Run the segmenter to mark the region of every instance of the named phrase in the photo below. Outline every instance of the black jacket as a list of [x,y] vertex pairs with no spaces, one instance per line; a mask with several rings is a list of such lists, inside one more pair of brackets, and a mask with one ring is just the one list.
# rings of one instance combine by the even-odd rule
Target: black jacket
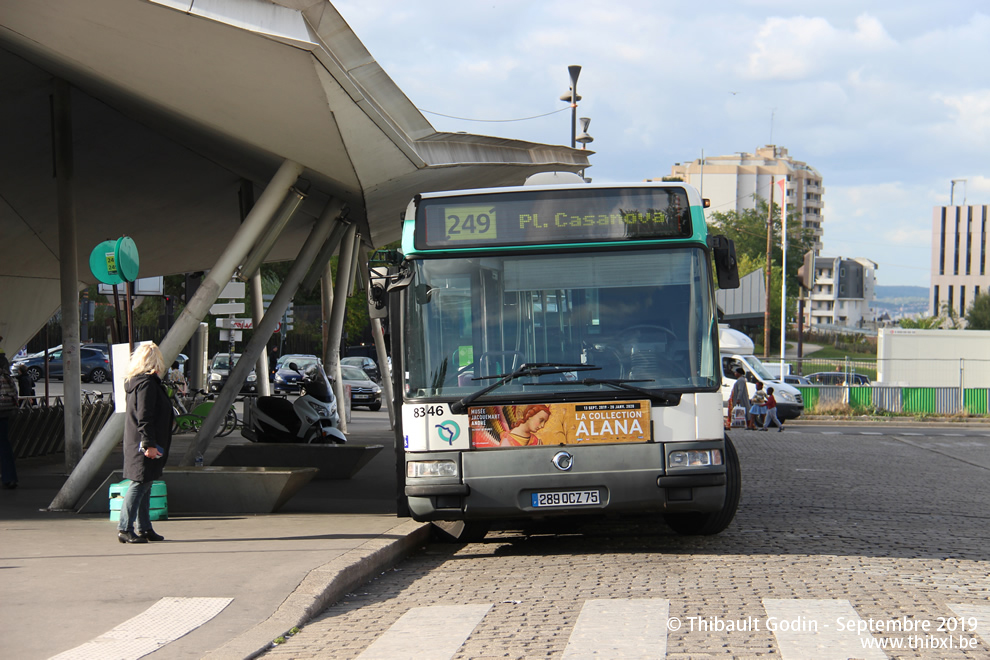
[[35,394],[34,383],[29,374],[25,372],[18,374],[16,378],[19,392],[19,396],[30,396]]
[[[154,374],[142,374],[129,379],[125,383],[126,401],[126,414],[123,441],[124,462],[123,477],[133,481],[142,482],[160,479],[169,453],[173,420],[173,411],[170,400],[160,378]],[[158,446],[165,456],[151,460],[142,454],[145,449]]]

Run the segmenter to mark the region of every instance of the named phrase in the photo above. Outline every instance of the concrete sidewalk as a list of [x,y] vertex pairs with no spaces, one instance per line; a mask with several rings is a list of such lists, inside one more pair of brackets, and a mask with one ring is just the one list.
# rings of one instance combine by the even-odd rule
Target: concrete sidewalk
[[[348,440],[352,444],[383,444],[386,448],[350,480],[310,482],[274,515],[170,515],[170,520],[155,522],[155,530],[167,537],[165,542],[136,545],[119,544],[110,514],[82,514],[45,511],[65,479],[62,455],[18,461],[19,489],[0,491],[0,592],[3,604],[0,622],[4,658],[43,659],[77,648],[76,658],[107,658],[105,643],[119,644],[121,633],[104,634],[170,597],[168,615],[136,635],[169,637],[168,627],[203,602],[189,599],[231,599],[216,616],[195,624],[195,628],[145,658],[250,658],[269,646],[273,639],[305,621],[427,541],[428,526],[395,517],[394,453],[385,413],[355,414]],[[122,463],[119,450],[107,461],[93,488]],[[247,442],[236,434],[214,442],[207,455],[207,464],[225,442]]]

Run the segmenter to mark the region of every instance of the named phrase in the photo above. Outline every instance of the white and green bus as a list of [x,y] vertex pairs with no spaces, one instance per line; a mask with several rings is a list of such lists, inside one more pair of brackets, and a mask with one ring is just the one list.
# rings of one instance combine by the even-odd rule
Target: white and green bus
[[419,521],[433,521],[442,536],[460,541],[483,536],[493,522],[595,515],[660,514],[673,529],[684,534],[717,534],[734,516],[740,494],[739,458],[724,430],[714,277],[722,288],[739,286],[733,246],[724,236],[709,236],[698,191],[681,183],[587,184],[574,174],[532,176],[525,186],[419,194],[410,204],[404,219],[401,250],[373,260],[369,293],[373,313],[389,314],[395,399],[400,511]]

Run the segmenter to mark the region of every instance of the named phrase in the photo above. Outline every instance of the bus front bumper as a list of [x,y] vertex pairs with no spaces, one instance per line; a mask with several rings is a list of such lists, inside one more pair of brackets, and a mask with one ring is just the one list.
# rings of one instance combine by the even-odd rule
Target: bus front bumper
[[[634,455],[623,457],[605,447],[584,447],[575,452],[575,466],[596,466],[596,470],[560,471],[543,468],[559,447],[505,451],[467,452],[461,455],[463,466],[462,479],[430,484],[428,479],[408,480],[404,490],[412,517],[418,521],[524,519],[581,515],[710,512],[720,510],[724,503],[726,478],[723,465],[665,471],[662,465],[662,443],[650,443],[639,446],[624,445],[624,451]],[[690,444],[692,448],[721,448],[722,442],[703,441]],[[540,505],[548,499],[552,505]]]

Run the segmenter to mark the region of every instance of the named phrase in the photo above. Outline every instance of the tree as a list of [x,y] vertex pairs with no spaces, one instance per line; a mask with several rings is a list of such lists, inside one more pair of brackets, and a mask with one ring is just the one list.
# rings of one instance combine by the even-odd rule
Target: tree
[[[724,234],[735,243],[740,276],[748,274],[759,268],[766,273],[767,219],[769,206],[766,200],[756,197],[756,208],[741,211],[715,212],[711,214],[711,223],[715,232]],[[809,228],[802,227],[799,219],[788,217],[788,244],[786,269],[788,298],[787,303],[787,314],[789,318],[795,314],[796,300],[800,288],[797,273],[803,262],[803,254],[814,247],[814,232]],[[771,350],[779,344],[781,272],[782,248],[779,237],[782,231],[780,207],[774,203],[772,218],[771,255],[771,276],[768,285],[770,292],[770,348],[764,350]]]
[[926,317],[921,317],[917,319],[901,319],[899,323],[900,327],[910,329],[961,329],[961,322],[959,317],[955,310],[947,303],[943,303],[940,309],[940,314],[936,316]]
[[[756,208],[741,211],[713,212],[710,217],[713,229],[734,241],[737,255],[740,259],[744,255],[755,261],[766,262],[767,226],[768,204],[766,200],[757,197]],[[803,264],[803,254],[814,247],[814,234],[812,229],[802,227],[799,219],[788,214],[787,290],[796,295],[799,289],[797,271]],[[779,205],[775,204],[772,219],[771,262],[777,264],[781,262],[781,248],[780,239],[782,222]],[[740,275],[744,274],[740,268]]]
[[899,327],[907,329],[938,329],[945,320],[938,316],[932,316],[930,317],[921,317],[916,319],[910,318],[904,318],[899,320]]
[[[779,264],[773,264],[771,270],[770,288],[771,292],[770,305],[770,352],[779,351],[780,329],[780,298],[781,270]],[[738,264],[740,277],[757,271],[765,275],[765,255],[757,258],[745,254],[739,255]],[[796,299],[788,296],[787,305],[787,316],[792,317],[796,312]],[[757,344],[762,343],[762,336],[757,338]]]
[[982,330],[990,330],[990,293],[981,293],[976,296],[965,317],[967,322],[967,329]]

